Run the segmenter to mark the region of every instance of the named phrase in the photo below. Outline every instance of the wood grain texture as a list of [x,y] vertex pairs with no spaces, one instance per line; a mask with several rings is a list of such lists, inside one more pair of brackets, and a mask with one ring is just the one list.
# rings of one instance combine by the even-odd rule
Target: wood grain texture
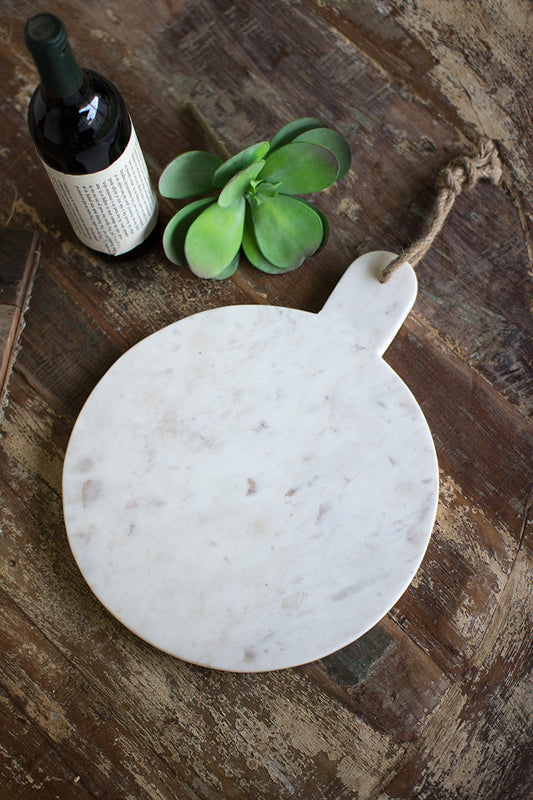
[[530,264],[533,264],[533,193],[530,177],[533,145],[531,135],[531,105],[526,98],[532,75],[530,54],[533,43],[533,11],[528,0],[513,0],[512,4],[503,5],[496,0],[477,0],[473,2],[426,0],[409,3],[398,0],[353,2],[342,0],[327,3],[322,0],[306,0],[309,5],[345,34],[360,48],[404,84],[412,87],[418,96],[457,125],[458,129],[471,136],[484,135],[497,141],[507,160],[514,198],[523,216],[523,233],[528,247]]
[[9,377],[18,350],[20,335],[24,326],[24,315],[28,306],[39,257],[38,236],[35,232],[10,228],[0,228],[0,257],[1,261],[0,274],[0,418],[6,400]]
[[[178,205],[164,199],[156,234],[140,250],[116,259],[92,253],[76,241],[35,156],[25,126],[26,107],[37,78],[22,41],[23,25],[35,8],[28,0],[0,0],[0,143],[0,223],[41,233],[42,254],[0,437],[0,787],[8,800],[95,798],[163,800],[529,800],[533,795],[533,675],[531,565],[533,542],[532,281],[524,223],[530,201],[529,13],[525,1],[462,3],[289,0],[231,2],[227,0],[154,0],[150,3],[64,1],[47,6],[63,18],[80,61],[109,75],[125,94],[154,182],[167,161],[184,150],[209,146],[186,108],[193,100],[231,151],[268,136],[289,118],[319,115],[348,137],[354,167],[343,181],[315,198],[331,222],[328,247],[293,273],[267,277],[244,263],[228,281],[202,281],[164,259],[161,230]],[[198,668],[158,652],[124,629],[92,596],[70,554],[62,517],[61,476],[64,453],[77,413],[96,382],[125,350],[164,325],[205,309],[237,303],[265,303],[318,311],[353,258],[370,249],[400,250],[418,235],[434,198],[434,178],[447,160],[482,132],[496,137],[508,170],[505,186],[482,184],[460,196],[432,250],[418,266],[419,292],[415,307],[385,357],[419,400],[433,434],[440,464],[441,496],[431,544],[413,583],[390,613],[360,640],[325,659],[297,669],[262,675],[235,675]]]

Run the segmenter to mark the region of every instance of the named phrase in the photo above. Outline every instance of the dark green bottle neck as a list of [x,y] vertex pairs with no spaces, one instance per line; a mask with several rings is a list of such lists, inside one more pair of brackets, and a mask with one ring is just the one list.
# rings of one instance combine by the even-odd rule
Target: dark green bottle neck
[[79,92],[84,82],[84,74],[74,58],[68,42],[64,25],[54,14],[42,13],[29,20],[25,29],[25,41],[37,68],[41,79],[41,87],[45,95],[50,98],[65,99]]

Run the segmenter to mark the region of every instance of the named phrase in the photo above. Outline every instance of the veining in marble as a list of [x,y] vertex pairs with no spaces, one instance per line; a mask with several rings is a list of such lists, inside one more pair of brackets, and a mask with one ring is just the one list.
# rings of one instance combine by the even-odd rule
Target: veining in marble
[[407,263],[384,285],[375,278],[392,254],[371,253],[353,262],[319,315],[272,306],[235,306],[202,312],[168,326],[137,344],[117,361],[91,393],[74,427],[66,454],[63,478],[64,512],[70,545],[83,576],[102,603],[126,626],[153,645],[190,662],[231,671],[264,671],[310,662],[347,645],[379,621],[406,590],[422,560],[434,522],[438,490],[438,470],[432,438],[420,408],[406,385],[380,357],[414,303],[417,279]]

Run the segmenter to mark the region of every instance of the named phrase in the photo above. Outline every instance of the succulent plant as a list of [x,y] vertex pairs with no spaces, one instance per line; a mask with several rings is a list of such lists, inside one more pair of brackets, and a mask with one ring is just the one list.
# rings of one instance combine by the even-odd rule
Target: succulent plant
[[241,247],[249,263],[263,272],[276,274],[295,269],[307,258],[322,249],[328,239],[329,227],[326,216],[311,203],[295,196],[318,192],[343,177],[350,167],[351,155],[348,143],[339,133],[315,118],[304,118],[289,122],[269,140],[256,143],[224,161],[215,154],[202,151],[187,151],[169,163],[159,178],[159,191],[163,197],[182,200],[202,195],[180,209],[168,223],[163,234],[163,249],[170,262],[189,267],[197,277],[223,279],[232,275],[238,267]]

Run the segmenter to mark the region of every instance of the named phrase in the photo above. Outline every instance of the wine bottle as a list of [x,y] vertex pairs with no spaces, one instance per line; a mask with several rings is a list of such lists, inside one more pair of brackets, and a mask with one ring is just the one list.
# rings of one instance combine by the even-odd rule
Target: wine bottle
[[142,152],[122,96],[114,84],[98,73],[79,66],[71,50],[63,23],[56,15],[41,12],[26,23],[24,38],[39,73],[41,82],[32,95],[28,110],[29,129],[39,155],[75,233],[82,242],[91,248],[109,254],[117,255],[127,252],[143,242],[155,226],[158,214],[158,205]]

